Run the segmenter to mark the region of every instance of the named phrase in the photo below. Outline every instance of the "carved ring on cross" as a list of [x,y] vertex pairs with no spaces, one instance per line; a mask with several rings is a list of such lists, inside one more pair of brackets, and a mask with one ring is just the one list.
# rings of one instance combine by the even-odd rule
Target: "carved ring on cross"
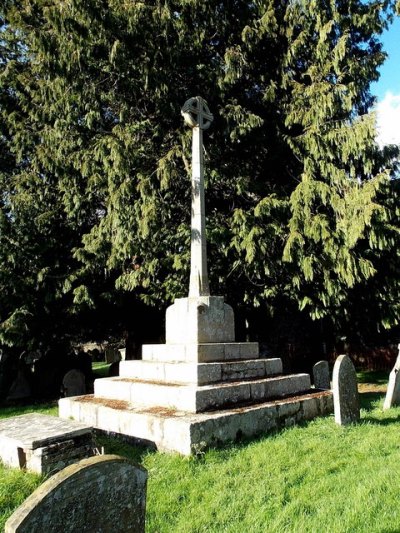
[[185,102],[181,110],[181,113],[187,125],[193,128],[197,127],[203,130],[208,129],[210,125],[213,120],[213,114],[211,114],[206,102],[201,96],[197,96],[189,99]]

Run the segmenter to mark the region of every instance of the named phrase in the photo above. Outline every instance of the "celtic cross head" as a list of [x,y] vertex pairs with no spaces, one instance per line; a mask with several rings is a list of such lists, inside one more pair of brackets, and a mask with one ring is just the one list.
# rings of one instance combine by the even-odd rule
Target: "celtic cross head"
[[201,96],[197,96],[189,99],[185,102],[181,110],[181,113],[187,125],[193,128],[197,127],[203,130],[208,129],[211,124],[213,120],[213,114],[211,114],[206,102]]

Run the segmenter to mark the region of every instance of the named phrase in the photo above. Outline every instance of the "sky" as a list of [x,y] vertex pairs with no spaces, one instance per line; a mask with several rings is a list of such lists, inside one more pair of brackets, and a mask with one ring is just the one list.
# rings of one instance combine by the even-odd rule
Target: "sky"
[[385,62],[380,69],[380,78],[378,82],[374,82],[371,86],[372,93],[377,97],[377,104],[376,108],[377,116],[378,141],[381,146],[385,144],[400,144],[400,17],[396,17],[394,22],[382,36],[383,48],[387,52],[388,56]]

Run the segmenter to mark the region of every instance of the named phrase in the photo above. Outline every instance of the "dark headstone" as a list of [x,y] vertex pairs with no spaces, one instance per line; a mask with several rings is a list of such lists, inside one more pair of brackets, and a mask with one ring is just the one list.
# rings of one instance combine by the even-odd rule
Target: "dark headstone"
[[76,369],[72,369],[66,373],[63,379],[62,383],[64,396],[68,397],[73,396],[78,396],[86,394],[85,375],[80,371]]
[[327,361],[318,361],[313,367],[313,380],[315,388],[322,389],[330,389],[331,385],[330,384],[330,376],[329,365]]

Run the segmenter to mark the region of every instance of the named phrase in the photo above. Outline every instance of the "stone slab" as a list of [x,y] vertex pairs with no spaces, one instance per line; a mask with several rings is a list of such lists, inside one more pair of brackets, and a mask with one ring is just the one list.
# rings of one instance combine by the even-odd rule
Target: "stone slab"
[[6,522],[5,533],[53,533],[100,532],[127,533],[145,533],[145,515],[147,472],[142,468],[134,465],[124,458],[112,455],[105,455],[87,459],[66,468],[43,483],[13,514]]
[[313,367],[313,380],[315,388],[322,389],[331,389],[330,379],[329,362],[323,360],[316,363]]
[[388,385],[384,403],[383,409],[386,410],[394,406],[400,405],[400,372],[399,374],[400,366],[400,343],[399,345],[399,354],[397,358],[394,366],[391,372],[390,372]]
[[182,410],[196,413],[211,410],[219,409],[245,402],[246,403],[259,401],[296,394],[309,390],[311,386],[309,374],[294,374],[269,378],[246,380],[235,382],[219,383],[201,386],[173,383],[140,381],[132,378],[104,378],[95,381],[94,392],[96,397],[125,401],[135,406],[152,407],[162,407]]
[[335,420],[338,425],[346,425],[358,422],[360,418],[360,407],[356,372],[353,364],[350,358],[346,355],[340,355],[335,362],[333,372],[333,388],[334,404]]
[[259,358],[259,346],[257,342],[248,342],[244,343],[236,342],[228,343],[208,343],[166,344],[142,345],[142,360],[147,361],[170,362],[197,362],[201,363],[253,359]]
[[332,391],[323,391],[298,396],[288,399],[261,403],[254,405],[206,413],[197,414],[160,408],[141,409],[133,407],[126,403],[87,396],[83,398],[64,398],[59,401],[59,415],[63,418],[72,417],[83,422],[91,423],[100,430],[124,435],[153,444],[160,450],[172,451],[187,455],[204,446],[213,446],[236,440],[244,436],[249,437],[263,434],[278,428],[290,426],[302,421],[329,414],[333,411]]
[[0,459],[6,465],[17,468],[24,468],[31,471],[43,474],[53,473],[76,461],[92,455],[94,446],[92,432],[92,427],[72,420],[62,420],[57,417],[39,414],[27,414],[0,420]]
[[185,384],[189,384],[204,385],[218,382],[233,381],[241,379],[261,378],[269,376],[277,375],[282,373],[282,361],[278,358],[272,359],[263,359],[205,363],[171,362],[147,361],[134,360],[121,362],[119,376],[142,380],[142,381],[173,382]]

